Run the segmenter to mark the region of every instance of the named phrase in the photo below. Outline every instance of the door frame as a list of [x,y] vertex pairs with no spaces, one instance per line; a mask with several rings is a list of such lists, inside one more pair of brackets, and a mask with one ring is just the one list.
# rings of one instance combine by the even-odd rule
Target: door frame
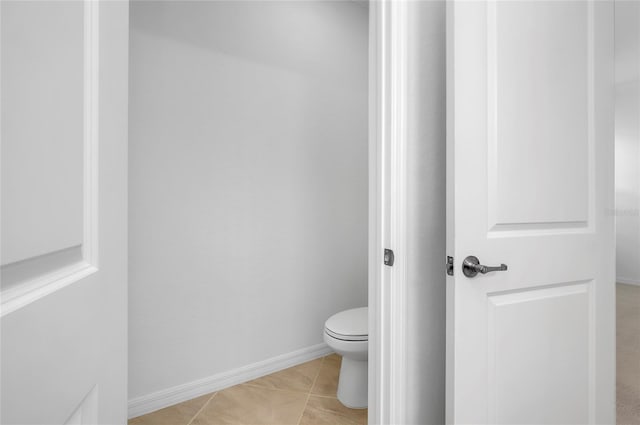
[[[369,19],[369,254],[369,424],[406,424],[407,388],[407,321],[406,310],[407,300],[406,283],[407,267],[405,254],[407,245],[406,162],[407,132],[406,122],[408,98],[407,85],[407,62],[408,23],[407,2],[400,0],[381,0],[370,2]],[[384,248],[392,249],[396,255],[393,267],[384,265]]]

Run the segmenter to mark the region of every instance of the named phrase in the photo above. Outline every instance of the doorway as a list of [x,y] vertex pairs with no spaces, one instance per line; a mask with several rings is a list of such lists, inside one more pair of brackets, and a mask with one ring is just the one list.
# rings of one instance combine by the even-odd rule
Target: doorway
[[640,3],[632,1],[617,1],[615,5],[616,49],[615,53],[616,65],[616,101],[615,134],[616,206],[615,210],[616,228],[617,334],[617,424],[640,424]]

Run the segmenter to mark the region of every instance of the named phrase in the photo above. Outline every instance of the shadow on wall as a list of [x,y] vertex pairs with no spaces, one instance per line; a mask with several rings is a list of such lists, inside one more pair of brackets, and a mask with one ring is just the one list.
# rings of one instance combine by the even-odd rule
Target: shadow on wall
[[[368,24],[368,9],[365,1],[354,2],[345,6],[344,1],[257,1],[215,1],[205,5],[201,2],[167,1],[151,2],[147,5],[134,2],[131,12],[132,27],[137,31],[143,31],[240,59],[307,75],[319,75],[339,79],[350,78],[350,62],[327,61],[327,49],[343,49],[355,44],[367,46],[369,33],[361,29]],[[367,49],[361,52],[351,52],[358,56],[367,55]],[[361,81],[366,84],[368,74],[363,74]]]

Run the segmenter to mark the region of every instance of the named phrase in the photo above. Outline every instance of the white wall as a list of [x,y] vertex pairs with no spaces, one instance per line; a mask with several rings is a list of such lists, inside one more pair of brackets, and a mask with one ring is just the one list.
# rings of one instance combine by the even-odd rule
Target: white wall
[[130,143],[130,399],[322,343],[323,323],[330,315],[344,309],[367,305],[367,7],[355,2],[286,1],[198,2],[147,1],[131,3]]
[[616,144],[616,174],[617,278],[618,282],[640,284],[640,3],[635,1],[616,1],[616,115],[615,134]]

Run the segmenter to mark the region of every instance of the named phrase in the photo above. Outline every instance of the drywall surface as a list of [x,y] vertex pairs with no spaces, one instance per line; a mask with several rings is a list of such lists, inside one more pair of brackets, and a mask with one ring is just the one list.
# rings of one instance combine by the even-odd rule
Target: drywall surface
[[618,282],[640,284],[640,3],[633,1],[616,1],[616,116],[615,120],[616,178],[616,227],[617,245],[616,250],[617,262],[616,273]]
[[367,305],[367,100],[368,9],[358,2],[224,1],[196,2],[146,1],[131,3],[130,104],[130,353],[129,398],[133,399],[321,343],[324,320],[340,310]]
[[408,381],[406,421],[411,424],[444,424],[445,388],[445,317],[446,293],[444,268],[446,237],[446,151],[445,98],[446,94],[445,43],[445,1],[417,2],[408,3],[409,26],[408,65],[407,69],[409,98],[407,122],[408,135],[407,154],[407,241],[407,339],[408,343],[407,358]]

